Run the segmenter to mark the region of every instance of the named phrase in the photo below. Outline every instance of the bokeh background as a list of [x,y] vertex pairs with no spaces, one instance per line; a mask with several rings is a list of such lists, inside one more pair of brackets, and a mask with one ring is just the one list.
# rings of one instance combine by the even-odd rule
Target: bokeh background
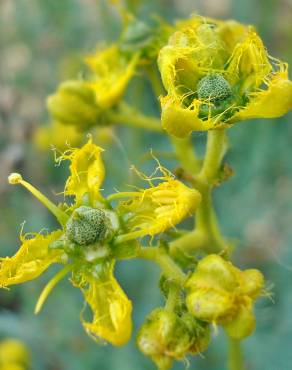
[[[66,166],[54,167],[53,152],[42,152],[33,144],[33,136],[39,126],[48,122],[45,100],[47,95],[53,92],[60,81],[79,75],[82,55],[92,51],[97,42],[110,42],[118,36],[120,24],[117,12],[110,2],[97,0],[0,0],[0,244],[1,256],[13,254],[18,247],[21,224],[25,219],[24,231],[38,231],[44,228],[54,229],[55,222],[45,209],[24,190],[7,186],[7,175],[13,171],[18,171],[53,199],[61,192],[68,172]],[[276,120],[259,120],[242,123],[229,130],[230,150],[227,159],[237,174],[215,192],[216,204],[224,233],[238,241],[238,248],[235,257],[241,267],[256,267],[262,270],[273,293],[272,299],[262,299],[257,306],[257,331],[243,345],[249,370],[289,370],[292,363],[292,288],[292,114]],[[23,340],[30,349],[32,358],[32,370],[121,370],[154,369],[152,363],[138,352],[134,339],[124,347],[98,346],[84,333],[79,320],[79,313],[83,303],[80,292],[64,280],[56,287],[39,316],[34,316],[33,311],[36,300],[43,286],[55,272],[53,267],[39,279],[0,293],[0,338],[13,337]],[[133,0],[128,2],[133,11],[142,19],[158,13],[169,21],[195,13],[222,18],[231,18],[255,25],[272,55],[292,63],[292,0]],[[108,174],[105,189],[123,188],[131,175],[124,169],[133,164],[140,166],[150,148],[159,151],[171,150],[166,137],[118,127],[109,138],[103,138],[106,150],[105,158]],[[163,301],[156,286],[159,274],[158,268],[147,262],[132,261],[118,264],[118,274],[121,282],[134,304],[135,332],[150,311]],[[224,334],[219,332],[204,356],[189,360],[191,369],[221,370],[226,368],[226,352]],[[157,103],[145,93],[132,96],[130,87],[129,98],[147,113],[158,114]],[[205,139],[204,134],[195,134],[194,139],[201,147]],[[162,161],[171,168],[175,166],[174,161]],[[149,88],[141,83],[141,91],[150,92]],[[187,364],[176,364],[175,369],[183,369]]]

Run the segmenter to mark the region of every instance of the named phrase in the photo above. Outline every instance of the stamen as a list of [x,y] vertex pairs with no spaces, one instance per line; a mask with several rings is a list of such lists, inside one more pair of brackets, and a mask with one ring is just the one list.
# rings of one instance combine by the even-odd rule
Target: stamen
[[20,184],[23,186],[35,196],[43,205],[47,207],[50,211],[57,219],[61,225],[65,225],[68,219],[68,216],[62,211],[52,202],[49,199],[33,186],[29,183],[24,180],[23,179],[21,175],[17,173],[12,173],[8,178],[8,182],[13,185]]
[[44,288],[40,295],[35,307],[35,314],[38,314],[41,310],[46,300],[53,289],[61,279],[63,279],[68,272],[72,270],[73,266],[71,265],[67,265],[67,266],[58,272],[47,284]]

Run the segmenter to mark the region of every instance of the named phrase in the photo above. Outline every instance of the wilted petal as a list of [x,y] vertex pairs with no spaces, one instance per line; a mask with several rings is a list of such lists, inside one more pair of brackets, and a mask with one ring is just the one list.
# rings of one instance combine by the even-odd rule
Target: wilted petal
[[96,200],[101,199],[100,191],[100,187],[104,179],[105,171],[101,155],[103,149],[93,144],[91,139],[80,149],[74,149],[64,153],[59,159],[59,161],[64,160],[71,160],[70,171],[71,173],[66,183],[65,190],[65,194],[75,196],[76,202],[77,204],[81,204],[85,195],[87,195],[91,204]]
[[96,95],[96,101],[99,107],[106,109],[111,107],[121,99],[130,80],[133,77],[138,60],[138,54],[136,54],[129,59],[129,58],[122,54],[117,45],[113,45],[105,50],[99,50],[94,54],[85,58],[86,62],[94,72],[91,82],[89,82],[89,86],[92,87]]
[[20,248],[13,257],[7,257],[0,260],[0,286],[5,287],[11,285],[17,284],[32,280],[36,278],[44,272],[51,264],[61,262],[62,251],[53,249],[49,249],[49,245],[60,237],[63,231],[59,230],[46,235],[38,234],[33,239],[28,239],[22,238],[22,244]]
[[91,322],[85,321],[82,317],[82,323],[86,331],[92,336],[106,341],[118,346],[125,344],[130,338],[132,330],[132,322],[131,318],[132,308],[132,304],[113,275],[113,265],[111,265],[107,272],[100,277],[96,278],[89,274],[82,274],[82,285],[79,286],[83,293],[86,301],[89,305],[92,311],[93,317]]
[[232,118],[231,122],[235,122],[241,120],[256,118],[274,118],[279,117],[287,113],[292,107],[292,82],[288,79],[288,75],[287,68],[273,75],[271,79],[268,83],[267,90],[263,90],[250,94],[250,102],[245,108],[241,110]]
[[203,120],[198,117],[198,109],[195,105],[191,107],[183,107],[180,102],[180,101],[175,98],[168,95],[160,98],[162,113],[161,119],[162,123],[162,127],[171,135],[181,138],[183,138],[191,134],[192,131],[204,131],[214,127],[214,120]]

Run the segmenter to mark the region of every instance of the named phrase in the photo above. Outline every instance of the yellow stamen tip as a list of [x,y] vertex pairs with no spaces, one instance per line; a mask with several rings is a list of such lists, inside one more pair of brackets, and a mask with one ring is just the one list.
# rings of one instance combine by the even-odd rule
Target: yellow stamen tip
[[17,184],[21,182],[23,180],[21,175],[17,173],[11,173],[8,178],[9,185],[10,184]]

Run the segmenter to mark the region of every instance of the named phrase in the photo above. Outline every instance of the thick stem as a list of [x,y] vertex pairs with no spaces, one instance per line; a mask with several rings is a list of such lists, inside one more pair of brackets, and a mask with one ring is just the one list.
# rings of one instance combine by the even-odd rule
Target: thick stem
[[209,253],[218,253],[226,248],[226,244],[220,231],[215,211],[212,202],[212,190],[214,182],[217,179],[223,157],[227,149],[225,131],[223,130],[210,130],[208,134],[206,153],[201,172],[197,178],[198,188],[202,196],[202,200],[198,208],[197,215],[197,221],[196,225],[197,229],[202,231],[204,235],[208,238],[208,243],[205,247],[205,250]]
[[166,302],[165,307],[166,310],[172,312],[176,309],[179,299],[179,297],[180,289],[178,285],[174,284],[172,284],[169,288],[169,290]]
[[119,109],[115,110],[109,110],[107,113],[107,119],[112,123],[122,124],[137,128],[141,128],[146,129],[152,131],[161,132],[162,130],[159,118],[146,116],[136,109],[129,106],[124,103],[119,106]]
[[198,159],[197,158],[194,148],[191,141],[191,137],[189,136],[186,138],[180,139],[182,138],[177,138],[173,136],[170,136],[171,141],[174,148],[177,159],[180,163],[185,171],[190,173],[193,174],[197,174],[199,171],[200,167],[200,163]]
[[229,337],[228,345],[229,345],[228,367],[228,370],[244,370],[244,364],[243,355],[241,350],[240,341]]
[[170,254],[175,258],[175,257],[180,255],[183,254],[187,256],[192,256],[193,253],[205,247],[208,239],[203,231],[198,229],[194,229],[196,230],[191,231],[177,239],[169,243]]
[[216,130],[210,130],[208,133],[206,153],[202,168],[199,177],[205,179],[210,186],[216,178],[221,165],[222,160],[226,152],[227,146],[225,131],[224,129],[218,129]]
[[186,280],[186,276],[180,268],[174,261],[166,252],[161,249],[157,247],[145,247],[140,250],[137,257],[145,259],[154,261],[158,264],[165,275],[167,277],[175,282],[180,285],[183,286]]

